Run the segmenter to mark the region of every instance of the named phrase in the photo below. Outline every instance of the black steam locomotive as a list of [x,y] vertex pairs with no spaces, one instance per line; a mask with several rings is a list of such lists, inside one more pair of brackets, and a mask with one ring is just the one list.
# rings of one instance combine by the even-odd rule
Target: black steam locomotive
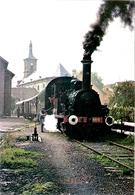
[[58,77],[49,82],[45,89],[37,95],[27,100],[21,101],[16,104],[21,108],[23,117],[34,119],[35,113],[37,116],[43,106],[48,113],[49,114],[53,114],[57,120],[57,127],[60,131],[64,132],[70,136],[77,138],[84,137],[88,137],[92,135],[96,135],[100,133],[102,134],[106,130],[107,126],[105,122],[106,120],[109,125],[112,123],[111,118],[107,117],[109,111],[107,107],[101,105],[100,99],[98,93],[92,89],[91,82],[91,65],[92,61],[84,57],[82,61],[83,67],[83,80],[81,81],[75,78],[66,76],[62,77]]
[[58,117],[58,128],[61,128],[61,130],[65,131],[67,134],[76,138],[82,138],[89,137],[95,135],[103,134],[108,128],[112,123],[113,118],[112,117],[108,117],[109,110],[106,106],[102,105],[101,104],[100,99],[98,93],[94,90],[92,89],[91,82],[91,65],[92,61],[84,57],[82,61],[83,65],[83,80],[82,82],[76,79],[75,78],[71,80],[70,85],[70,90],[66,92],[63,92],[59,98],[59,106],[57,111]]

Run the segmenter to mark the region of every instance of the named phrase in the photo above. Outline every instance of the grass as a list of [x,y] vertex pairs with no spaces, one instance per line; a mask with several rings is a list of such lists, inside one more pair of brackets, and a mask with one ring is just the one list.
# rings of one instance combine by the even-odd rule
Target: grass
[[59,187],[52,182],[38,183],[38,182],[32,185],[32,189],[31,190],[27,190],[22,192],[21,195],[29,195],[42,194],[40,193],[44,194],[44,192],[47,192],[48,194],[52,194],[50,193],[54,190],[57,190]]
[[18,139],[18,134],[8,133],[10,134],[6,134],[4,137],[1,148],[1,164],[2,168],[15,169],[31,168],[37,166],[37,164],[36,160],[33,160],[33,157],[39,156],[40,154],[36,152],[30,151],[15,147],[15,140]]
[[132,135],[130,135],[124,138],[125,139],[120,140],[120,144],[122,144],[127,146],[135,148],[134,147],[134,136]]
[[25,149],[16,148],[12,147],[14,148],[6,148],[2,150],[1,157],[1,161],[2,167],[7,168],[13,169],[18,168],[31,168],[37,166],[37,162],[31,158],[34,156],[37,156],[38,154],[34,152],[28,151],[23,150]]
[[37,183],[33,184],[33,187],[34,191],[39,193],[40,191],[40,194],[43,190],[48,191],[54,191],[52,190],[59,188],[52,182],[48,182],[44,183]]

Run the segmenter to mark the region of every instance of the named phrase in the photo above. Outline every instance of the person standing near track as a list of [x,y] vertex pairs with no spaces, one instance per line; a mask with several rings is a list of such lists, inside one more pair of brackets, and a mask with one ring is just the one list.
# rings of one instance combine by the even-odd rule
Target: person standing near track
[[45,108],[42,108],[41,112],[40,110],[39,119],[41,128],[41,132],[43,132],[44,124],[46,113]]

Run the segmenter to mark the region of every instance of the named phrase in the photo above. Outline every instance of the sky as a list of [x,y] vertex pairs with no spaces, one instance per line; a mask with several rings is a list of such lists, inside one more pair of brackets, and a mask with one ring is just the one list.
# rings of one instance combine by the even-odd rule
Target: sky
[[[43,72],[49,71],[50,72],[55,71],[60,62],[72,75],[72,70],[76,68],[77,72],[82,70],[82,65],[81,61],[83,58],[83,43],[85,34],[90,30],[90,25],[96,21],[98,9],[102,1],[82,0],[79,1],[75,0],[35,0],[0,0],[0,5],[1,9],[0,16],[1,31],[0,36],[0,56],[9,62],[8,69],[15,74],[13,81],[12,86],[16,85],[16,80],[20,80],[23,79],[24,63],[24,59],[28,57],[30,40],[32,41],[33,51],[33,55],[38,59],[37,64],[37,69]],[[97,51],[92,54],[92,72],[96,72],[101,77],[104,84],[108,84],[126,80],[134,80],[134,31],[130,31],[128,27],[124,28],[122,23],[117,19],[109,25],[109,27]]]

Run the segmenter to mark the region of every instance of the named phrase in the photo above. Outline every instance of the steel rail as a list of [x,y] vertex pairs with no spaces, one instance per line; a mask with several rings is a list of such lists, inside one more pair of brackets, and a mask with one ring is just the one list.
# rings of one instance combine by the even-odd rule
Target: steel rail
[[115,145],[119,147],[123,148],[127,150],[133,151],[134,153],[134,149],[129,147],[125,146],[122,145],[111,141],[106,141],[113,145]]
[[133,168],[122,163],[107,155],[98,151],[91,147],[82,143],[83,142],[79,142],[78,140],[75,140],[76,142],[89,149],[101,155],[102,155],[107,158],[121,165],[122,166],[127,168],[133,171],[135,170]]

